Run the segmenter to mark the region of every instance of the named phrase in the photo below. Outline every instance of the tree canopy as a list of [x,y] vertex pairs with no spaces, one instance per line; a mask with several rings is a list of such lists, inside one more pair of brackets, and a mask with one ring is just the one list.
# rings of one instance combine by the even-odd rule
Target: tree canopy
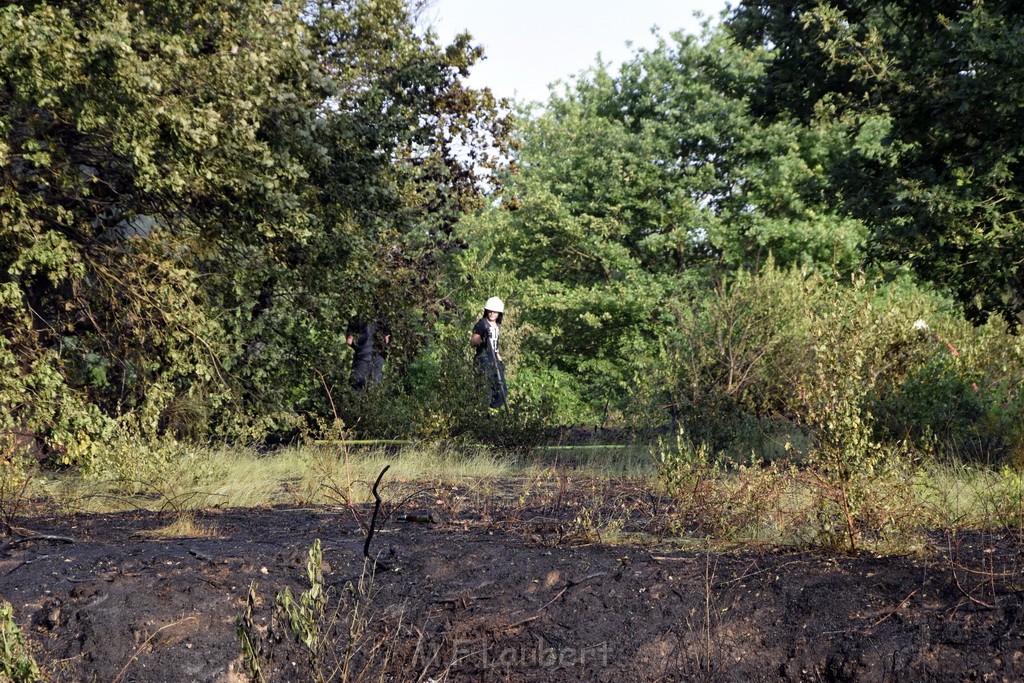
[[[820,438],[826,405],[870,423],[875,409],[892,437],[946,433],[951,444],[980,425],[1009,425],[1024,410],[1011,372],[1019,348],[989,316],[998,312],[1012,329],[1022,312],[1020,143],[1022,21],[1011,2],[742,2],[723,22],[698,36],[670,34],[616,66],[597,63],[538,108],[517,112],[464,81],[483,51],[465,34],[442,46],[403,0],[51,1],[0,3],[0,434],[37,445],[51,461],[90,468],[116,438],[161,436],[238,441],[317,434],[344,427],[375,434],[485,434],[466,337],[484,299],[497,294],[509,303],[503,342],[513,394],[505,425],[686,423],[718,442],[743,429],[788,425]],[[384,387],[357,395],[347,388],[350,358],[343,331],[355,317],[386,319],[392,332]],[[909,327],[926,315],[985,350],[958,365],[935,360],[931,340]],[[955,430],[927,403],[900,389],[938,377],[945,388],[933,405],[954,397],[964,412]],[[830,378],[829,363],[846,369],[846,385],[816,386]],[[948,297],[979,327],[970,333]],[[994,429],[1006,444],[1017,432]]]
[[770,47],[773,57],[759,86],[750,95],[761,116],[838,121],[849,129],[846,142],[828,165],[829,195],[845,214],[865,220],[871,227],[870,254],[877,261],[911,266],[919,275],[957,295],[975,321],[997,312],[1015,325],[1024,309],[1024,235],[1021,170],[1022,140],[1018,128],[1024,112],[1024,52],[1020,49],[1024,20],[1017,3],[1006,1],[966,2],[939,0],[930,2],[855,0],[834,3],[743,0],[728,22],[742,45]]
[[860,220],[841,215],[827,202],[825,163],[846,138],[834,126],[805,124],[793,117],[772,119],[759,116],[748,95],[760,85],[772,56],[766,48],[741,48],[726,31],[699,38],[676,33],[649,51],[641,50],[615,74],[601,64],[562,94],[554,94],[544,110],[521,121],[518,173],[506,180],[503,203],[467,225],[467,241],[494,251],[493,266],[509,275],[524,316],[537,330],[524,344],[527,366],[543,365],[559,376],[537,382],[572,387],[592,406],[616,405],[632,393],[638,368],[658,357],[665,330],[673,321],[668,302],[688,299],[687,288],[697,282],[713,282],[720,273],[739,268],[756,269],[770,259],[778,266],[845,275],[860,266],[866,229]]
[[[504,145],[506,122],[489,92],[467,90],[461,80],[481,53],[464,34],[447,47],[419,32],[401,0],[330,2],[244,0],[226,5],[204,0],[37,3],[6,3],[0,13],[0,315],[3,379],[0,396],[11,429],[44,435],[68,462],[87,455],[87,444],[115,419],[130,416],[140,429],[156,432],[176,404],[194,404],[226,425],[311,408],[311,392],[324,390],[316,374],[339,377],[339,330],[350,315],[384,309],[399,319],[436,301],[440,256],[453,248],[450,231],[457,217],[480,200],[476,175]],[[407,328],[402,344],[412,350],[418,343]]]

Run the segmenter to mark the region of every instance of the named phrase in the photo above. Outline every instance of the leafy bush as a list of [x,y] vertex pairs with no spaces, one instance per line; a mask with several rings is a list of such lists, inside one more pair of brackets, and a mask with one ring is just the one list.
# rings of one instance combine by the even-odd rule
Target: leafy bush
[[[975,329],[942,298],[907,281],[877,284],[862,277],[844,285],[794,270],[782,271],[770,265],[757,274],[737,273],[712,290],[683,298],[675,305],[676,325],[667,335],[659,361],[651,369],[653,391],[645,391],[645,405],[664,405],[695,440],[707,442],[714,452],[725,452],[741,462],[752,452],[777,454],[779,440],[794,454],[805,457],[822,444],[864,446],[869,442],[885,450],[906,442],[922,450],[982,460],[1011,462],[1020,457],[1024,369],[1021,343],[998,321]],[[858,421],[855,431],[837,431],[836,420]]]
[[873,407],[884,433],[893,438],[906,438],[936,454],[982,463],[1004,462],[1020,467],[1024,462],[1024,348],[1016,335],[1011,334],[1002,320],[994,318],[981,327],[974,327],[958,315],[938,311],[927,328],[919,331],[917,340],[921,350],[919,362],[907,371],[899,383],[888,386],[874,397]]
[[32,683],[43,680],[41,672],[30,652],[14,619],[14,613],[12,605],[0,598],[0,680],[16,683]]
[[784,468],[773,464],[767,467],[741,465],[728,471],[719,460],[711,456],[707,444],[696,444],[680,432],[672,444],[660,443],[656,453],[659,480],[673,500],[677,516],[676,531],[685,535],[726,541],[746,542],[763,540],[779,542],[785,525],[781,502],[787,490],[786,481],[790,474]]
[[708,443],[714,451],[731,451],[742,460],[751,448],[760,444],[735,439],[746,416],[765,417],[776,415],[790,421],[794,416],[784,408],[791,400],[792,387],[786,379],[805,374],[807,327],[806,302],[820,282],[767,267],[760,276],[742,272],[724,279],[710,291],[679,292],[670,306],[675,317],[675,326],[666,331],[659,358],[648,369],[653,381],[640,385],[647,395],[646,400],[665,406],[694,440]]
[[9,531],[14,520],[28,499],[30,487],[38,466],[32,457],[25,453],[25,449],[21,447],[10,438],[0,437],[0,531]]
[[464,331],[456,324],[435,327],[435,333],[426,346],[401,371],[390,363],[386,366],[383,383],[358,393],[345,386],[334,397],[339,414],[348,430],[363,437],[413,438],[418,439],[444,439],[471,431],[485,413],[485,392],[475,371],[475,366],[468,354],[468,326]]

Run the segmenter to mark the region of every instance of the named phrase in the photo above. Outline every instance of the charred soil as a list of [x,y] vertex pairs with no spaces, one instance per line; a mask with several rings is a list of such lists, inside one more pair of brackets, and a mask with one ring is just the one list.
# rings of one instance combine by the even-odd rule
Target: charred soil
[[[205,510],[194,514],[195,536],[171,538],[151,534],[175,520],[172,515],[140,511],[111,514],[37,515],[16,520],[17,535],[0,538],[0,596],[14,605],[17,621],[48,678],[55,681],[247,681],[237,624],[247,623],[266,681],[311,680],[318,672],[346,680],[449,681],[903,681],[1024,680],[1024,546],[1015,534],[933,534],[931,549],[915,557],[855,555],[785,550],[670,550],[662,533],[663,501],[636,484],[582,481],[608,509],[583,509],[553,496],[543,506],[475,497],[456,487],[425,491],[383,511],[370,544],[371,564],[363,560],[370,507],[285,507]],[[320,539],[327,609],[311,648],[297,642],[276,605],[286,587],[296,598],[310,587],[305,569],[313,540]],[[613,513],[622,515],[615,540],[580,517]]]

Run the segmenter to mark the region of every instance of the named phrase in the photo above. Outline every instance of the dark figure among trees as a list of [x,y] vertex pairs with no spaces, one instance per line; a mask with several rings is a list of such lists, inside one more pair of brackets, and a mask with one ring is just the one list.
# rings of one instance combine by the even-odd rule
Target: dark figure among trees
[[389,326],[379,319],[369,323],[357,318],[351,321],[346,332],[346,343],[353,348],[354,353],[351,382],[352,388],[358,392],[377,385],[383,380],[383,369],[391,336]]

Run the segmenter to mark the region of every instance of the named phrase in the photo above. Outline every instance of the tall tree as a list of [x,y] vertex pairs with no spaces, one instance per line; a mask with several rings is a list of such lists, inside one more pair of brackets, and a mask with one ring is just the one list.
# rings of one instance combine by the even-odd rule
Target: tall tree
[[455,217],[478,200],[472,163],[462,159],[460,150],[481,151],[483,138],[500,149],[505,123],[488,93],[467,91],[460,82],[480,53],[464,35],[447,48],[416,32],[402,0],[327,2],[244,0],[227,5],[206,0],[95,2],[6,2],[0,10],[0,364],[5,368],[0,391],[9,429],[42,434],[67,461],[121,415],[154,433],[175,402],[191,396],[210,410],[250,417],[309,409],[318,383],[313,370],[339,375],[340,337],[347,315],[384,301],[397,315],[430,302]]
[[670,298],[684,295],[686,285],[719,268],[756,267],[771,255],[779,265],[844,273],[859,265],[864,231],[860,221],[835,216],[821,189],[828,181],[821,168],[841,135],[831,128],[806,125],[794,120],[764,120],[751,110],[748,94],[759,84],[770,56],[763,48],[744,49],[725,31],[699,38],[678,34],[649,51],[639,51],[614,74],[600,65],[547,103],[545,110],[523,123],[519,173],[509,178],[502,205],[470,226],[482,260],[489,249],[521,302],[523,317],[539,329],[522,346],[530,364],[558,375],[548,383],[571,387],[596,409],[627,399],[644,359],[656,357],[660,336],[673,323],[665,305]]
[[754,101],[761,114],[810,120],[826,117],[849,130],[845,152],[831,158],[831,192],[846,214],[864,219],[872,227],[871,252],[877,260],[909,264],[918,274],[957,295],[975,321],[999,312],[1015,325],[1024,309],[1024,203],[1019,123],[1024,115],[1024,18],[1017,3],[1006,0],[962,2],[958,0],[910,1],[846,0],[842,2],[742,0],[728,24],[747,47],[766,46],[773,55]]

